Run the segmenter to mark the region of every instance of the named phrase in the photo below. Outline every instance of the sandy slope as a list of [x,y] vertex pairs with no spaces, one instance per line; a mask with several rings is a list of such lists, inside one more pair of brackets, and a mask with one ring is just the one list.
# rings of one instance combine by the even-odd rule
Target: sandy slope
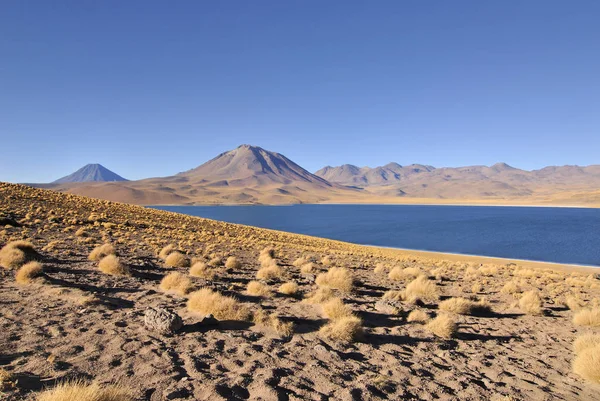
[[[0,245],[16,239],[29,238],[42,255],[45,275],[29,285],[16,284],[13,270],[0,269],[0,366],[17,378],[17,386],[2,393],[5,400],[33,399],[38,390],[69,378],[82,377],[108,383],[120,381],[133,390],[137,400],[192,399],[229,400],[244,399],[261,400],[371,400],[386,399],[491,400],[508,394],[518,400],[600,400],[600,388],[571,373],[572,343],[577,334],[589,331],[571,324],[572,312],[558,302],[567,293],[576,293],[587,303],[600,295],[595,279],[586,277],[593,269],[531,264],[521,268],[500,260],[439,255],[375,248],[231,224],[9,184],[0,184],[0,212],[11,216],[22,224],[0,230]],[[349,268],[357,284],[352,294],[338,294],[363,320],[366,335],[358,342],[343,344],[321,337],[318,330],[325,323],[320,306],[279,294],[267,299],[245,295],[246,282],[256,278],[259,251],[269,245],[274,246],[284,277],[265,282],[274,291],[282,281],[295,280],[303,296],[316,288],[313,275],[302,274],[292,263],[298,256],[330,257],[335,265]],[[160,279],[174,269],[186,274],[187,268],[165,268],[156,251],[170,243],[201,260],[234,255],[242,261],[242,267],[228,271],[219,267],[215,280],[193,279],[194,287],[206,286],[236,297],[254,310],[277,312],[283,320],[295,323],[294,335],[284,339],[268,328],[248,322],[202,323],[203,317],[187,310],[185,297],[163,293],[159,288]],[[433,315],[440,313],[436,301],[417,305],[403,301],[397,314],[380,308],[377,303],[387,289],[404,289],[409,280],[392,281],[385,272],[373,271],[378,262],[388,266],[415,267],[431,276],[442,296],[486,297],[495,313],[487,316],[454,316],[459,323],[458,335],[448,341],[436,337],[422,325],[405,321],[408,311],[418,309]],[[170,338],[145,329],[141,318],[147,307],[161,305],[177,312],[185,319],[183,331]],[[92,248],[104,242],[113,242],[122,261],[132,269],[132,277],[105,276],[87,257]],[[518,280],[524,289],[539,289],[543,296],[544,315],[525,315],[515,303],[515,297],[499,291],[508,280]],[[472,283],[480,283],[483,291],[473,294]],[[316,262],[318,271],[326,271],[330,266]],[[92,295],[97,302],[81,304]],[[75,235],[82,227],[87,236]]]

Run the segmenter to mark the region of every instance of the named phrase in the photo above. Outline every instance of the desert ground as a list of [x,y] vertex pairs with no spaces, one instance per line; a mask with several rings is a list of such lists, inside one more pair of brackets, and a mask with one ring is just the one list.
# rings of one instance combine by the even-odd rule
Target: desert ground
[[600,400],[600,281],[593,268],[544,264],[376,248],[203,219],[130,205],[0,182],[0,399],[54,401],[90,399],[99,401],[170,400]]

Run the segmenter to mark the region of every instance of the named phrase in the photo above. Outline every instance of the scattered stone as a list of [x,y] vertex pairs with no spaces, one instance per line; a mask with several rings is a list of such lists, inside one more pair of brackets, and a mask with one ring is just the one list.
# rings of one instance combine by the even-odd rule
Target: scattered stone
[[216,325],[218,324],[218,320],[211,314],[205,315],[201,322],[204,325]]
[[145,311],[144,318],[145,326],[149,329],[165,335],[173,334],[182,328],[183,322],[179,315],[163,308],[149,308]]
[[380,312],[385,314],[392,315],[398,315],[403,311],[402,306],[399,301],[389,300],[380,300],[375,303],[375,309]]

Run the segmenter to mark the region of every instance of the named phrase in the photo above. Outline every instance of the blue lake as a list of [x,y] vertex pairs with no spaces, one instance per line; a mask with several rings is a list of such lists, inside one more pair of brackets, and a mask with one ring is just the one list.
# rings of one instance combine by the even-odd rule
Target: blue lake
[[290,206],[159,206],[155,208],[201,217],[230,222],[322,237],[360,244],[442,252],[600,266],[600,209],[512,207],[459,206],[385,205],[294,205]]

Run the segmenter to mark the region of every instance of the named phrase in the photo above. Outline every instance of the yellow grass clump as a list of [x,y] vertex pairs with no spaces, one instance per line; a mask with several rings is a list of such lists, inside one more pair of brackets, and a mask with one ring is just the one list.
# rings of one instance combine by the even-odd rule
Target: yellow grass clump
[[585,308],[587,309],[582,309],[574,314],[573,319],[573,324],[580,326],[588,326],[595,327],[600,326],[600,308]]
[[386,300],[401,301],[405,301],[406,299],[406,295],[405,291],[401,290],[388,290],[383,294],[382,299]]
[[23,284],[27,284],[32,282],[34,278],[38,277],[43,273],[43,269],[42,265],[38,262],[33,261],[25,264],[19,268],[16,274],[15,279],[17,283]]
[[451,298],[443,301],[439,304],[438,308],[443,311],[463,315],[487,315],[492,313],[491,307],[484,301],[479,301],[477,302],[463,298],[458,297],[456,298]]
[[335,267],[331,267],[327,273],[323,273],[318,275],[316,279],[316,284],[320,287],[325,287],[329,288],[336,289],[342,292],[347,293],[351,292],[353,288],[353,278],[351,273],[348,269]]
[[311,304],[321,304],[334,297],[335,295],[334,291],[329,288],[325,287],[323,288],[319,288],[308,296],[304,301],[305,302]]
[[542,300],[540,296],[538,291],[534,290],[531,290],[524,293],[519,301],[519,306],[521,310],[527,314],[534,315],[541,315],[543,311],[542,308]]
[[209,280],[213,280],[216,276],[215,270],[209,267],[206,263],[201,261],[194,263],[191,267],[189,272],[190,276],[202,278]]
[[314,263],[310,262],[303,264],[300,269],[300,272],[304,274],[309,274],[315,272],[316,268],[316,266]]
[[174,250],[175,252],[176,248],[175,245],[171,244],[167,245],[168,246],[163,247],[159,253],[159,258],[163,260],[164,261],[170,253],[171,254]]
[[118,385],[101,386],[96,383],[89,384],[82,381],[74,381],[60,384],[39,394],[36,400],[39,401],[133,401],[134,399],[132,392],[122,386]]
[[225,296],[208,288],[203,288],[190,294],[187,304],[188,309],[193,312],[197,312],[206,315],[212,314],[217,320],[237,320],[246,321],[252,316],[247,307],[234,298],[229,296]]
[[239,269],[241,266],[241,262],[234,256],[229,256],[225,263],[225,267],[228,269]]
[[509,281],[502,287],[501,292],[507,294],[513,294],[521,292],[520,286],[514,281]]
[[333,320],[339,319],[345,317],[352,316],[353,312],[351,308],[347,305],[339,298],[332,298],[327,301],[321,305],[323,312],[324,317]]
[[359,340],[363,334],[362,321],[359,317],[352,315],[350,316],[344,317],[330,321],[319,330],[319,335],[325,338],[345,343],[349,343],[356,340]]
[[580,298],[574,295],[568,294],[570,295],[566,295],[564,301],[564,305],[568,307],[569,309],[573,311],[577,311],[581,309],[585,304]]
[[275,256],[275,252],[274,248],[270,247],[266,247],[268,248],[265,248],[260,252],[258,260],[261,265],[263,266],[267,265],[273,260]]
[[0,251],[0,266],[9,269],[17,268],[30,261],[37,259],[38,255],[33,246],[30,242],[19,240],[10,242],[3,247]]
[[439,292],[437,287],[435,283],[427,278],[425,275],[421,275],[407,285],[405,292],[406,296],[406,299],[412,302],[422,301],[423,302],[433,302],[439,300]]
[[88,259],[94,261],[98,261],[105,257],[106,256],[110,255],[114,255],[116,254],[115,249],[111,244],[106,243],[106,244],[101,245],[94,248],[90,254],[89,253]]
[[441,314],[427,324],[426,328],[435,335],[445,339],[449,339],[456,335],[457,331],[457,324],[449,315]]
[[579,336],[576,338],[573,344],[574,350],[576,354],[579,354],[586,350],[600,345],[600,334],[587,333]]
[[573,372],[591,382],[598,384],[600,383],[600,346],[593,346],[595,347],[588,348],[583,352],[576,356],[573,362]]
[[411,311],[407,317],[407,322],[425,323],[429,321],[430,317],[427,313],[421,310],[417,309]]
[[177,251],[171,253],[166,257],[165,261],[165,265],[169,267],[178,268],[184,268],[189,266],[189,260],[186,256],[181,253]]
[[293,322],[284,322],[275,314],[269,314],[260,308],[259,310],[255,312],[252,319],[255,324],[266,327],[270,328],[276,332],[279,336],[284,337],[289,337],[293,335],[293,329],[294,327]]
[[299,287],[297,283],[292,281],[284,283],[280,286],[278,291],[283,294],[288,295],[296,295],[299,291]]
[[183,296],[190,292],[193,288],[192,282],[186,275],[176,272],[172,272],[164,277],[161,281],[160,285],[160,289],[166,292],[172,293]]
[[386,265],[382,263],[378,263],[375,267],[374,269],[374,273],[379,274],[384,273],[388,271],[388,269]]
[[269,263],[257,271],[256,278],[263,280],[269,280],[279,278],[283,275],[283,270],[279,267],[274,259],[271,259]]
[[106,274],[120,276],[128,276],[131,274],[129,268],[121,263],[118,258],[114,255],[109,255],[101,259],[99,263],[99,267],[100,271]]
[[247,286],[246,294],[254,296],[271,297],[272,293],[269,287],[266,285],[258,281],[250,281]]

